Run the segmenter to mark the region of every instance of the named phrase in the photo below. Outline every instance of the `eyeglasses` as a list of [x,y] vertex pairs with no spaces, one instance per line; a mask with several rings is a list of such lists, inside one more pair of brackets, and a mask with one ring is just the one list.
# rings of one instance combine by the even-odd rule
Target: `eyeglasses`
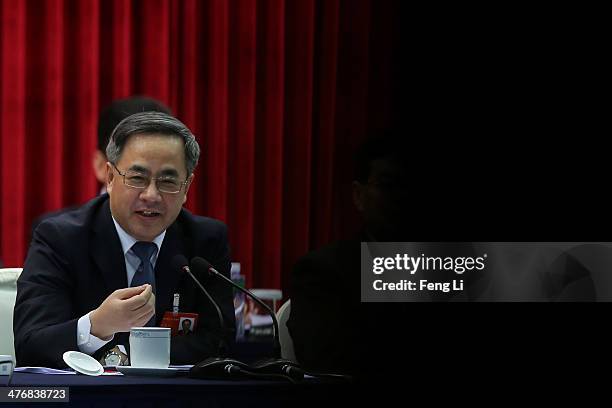
[[113,163],[113,166],[118,173],[123,177],[124,184],[129,187],[137,189],[145,189],[149,186],[151,181],[154,180],[159,193],[176,194],[180,192],[182,187],[188,183],[188,180],[181,182],[175,178],[171,177],[162,177],[156,178],[148,176],[140,172],[129,170],[123,173]]
[[382,178],[384,179],[380,179],[368,180],[366,184],[374,186],[378,188],[382,191],[389,192],[407,192],[409,189],[408,183],[406,180],[390,179]]

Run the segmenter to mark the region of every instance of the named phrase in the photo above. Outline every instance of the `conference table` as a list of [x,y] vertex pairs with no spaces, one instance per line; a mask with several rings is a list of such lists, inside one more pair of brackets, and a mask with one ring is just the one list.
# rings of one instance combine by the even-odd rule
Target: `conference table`
[[[137,376],[104,376],[93,377],[80,374],[58,375],[27,373],[16,372],[13,377],[9,388],[28,387],[68,387],[70,406],[101,407],[129,406],[164,407],[289,407],[304,406],[319,407],[339,400],[349,392],[353,384],[323,381],[316,379],[308,379],[296,384],[285,381],[251,379],[221,380],[193,379],[183,376],[168,378]],[[43,403],[14,403],[14,406],[24,407],[28,404],[40,407]],[[60,402],[52,404],[56,406],[68,406]],[[5,380],[0,386],[6,385]]]
[[[281,380],[243,379],[227,379],[221,380],[188,378],[185,373],[170,378],[118,375],[106,375],[95,377],[78,374],[57,375],[17,372],[13,376],[10,388],[27,387],[69,387],[69,404],[60,402],[49,404],[50,406],[109,407],[191,407],[290,407],[308,406],[317,408],[334,404],[352,393],[353,383],[308,378],[296,384]],[[248,363],[260,358],[270,356],[273,350],[269,340],[237,342],[232,351],[232,357]],[[47,405],[47,403],[20,402],[13,405],[17,407],[33,406],[38,407]],[[0,388],[5,387],[7,377],[0,377]],[[0,402],[3,408],[6,403]]]

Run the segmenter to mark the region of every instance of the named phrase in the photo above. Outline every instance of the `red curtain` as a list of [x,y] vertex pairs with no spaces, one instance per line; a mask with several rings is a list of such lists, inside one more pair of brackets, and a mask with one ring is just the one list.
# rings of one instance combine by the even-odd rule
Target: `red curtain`
[[393,122],[392,91],[396,11],[395,2],[360,0],[179,0],[1,0],[0,101],[0,194],[0,257],[6,266],[21,266],[27,251],[31,221],[42,213],[89,200],[99,189],[91,170],[91,155],[95,148],[98,111],[114,99],[139,94],[162,100],[192,129],[204,150],[186,206],[196,213],[218,218],[228,223],[234,261],[241,262],[249,286],[287,289],[290,266],[310,249],[352,232],[356,218],[350,197],[351,153],[368,132],[387,127]]

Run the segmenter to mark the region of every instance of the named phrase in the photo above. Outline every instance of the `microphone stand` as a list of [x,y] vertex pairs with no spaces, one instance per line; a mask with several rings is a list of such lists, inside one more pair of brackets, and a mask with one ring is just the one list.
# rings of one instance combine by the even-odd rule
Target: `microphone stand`
[[272,316],[274,332],[273,341],[273,355],[277,358],[281,358],[281,349],[279,337],[279,333],[278,322],[276,318],[275,314],[269,306],[264,302],[248,290],[238,285],[230,279],[225,276],[213,268],[211,266],[208,271],[213,275],[225,281],[254,300],[256,303],[266,310],[268,314]]
[[227,355],[228,349],[225,339],[225,333],[226,331],[224,318],[219,306],[216,301],[212,298],[208,292],[195,276],[194,276],[189,267],[185,265],[181,268],[185,273],[189,275],[205,295],[210,302],[214,307],[216,311],[220,325],[221,331],[221,337],[219,340],[218,348],[218,352],[220,357],[224,357]]
[[276,379],[287,379],[293,383],[293,379],[278,373],[270,372],[256,372],[248,365],[240,361],[226,357],[227,353],[227,349],[224,335],[225,331],[225,320],[218,304],[194,275],[186,264],[184,257],[179,257],[176,262],[181,265],[180,270],[190,276],[214,307],[216,311],[221,328],[221,338],[219,342],[218,350],[219,356],[208,358],[194,365],[190,370],[188,376],[192,378],[208,379],[215,378],[221,379],[247,377],[253,378]]
[[281,358],[281,349],[279,337],[279,330],[278,321],[274,312],[268,305],[248,290],[240,286],[216,270],[209,262],[204,259],[196,256],[191,263],[192,267],[205,271],[221,279],[251,298],[266,311],[272,317],[274,330],[273,345],[273,358],[261,360],[255,363],[250,367],[254,372],[271,375],[280,375],[292,381],[304,379],[304,371],[300,368],[298,364],[290,360]]

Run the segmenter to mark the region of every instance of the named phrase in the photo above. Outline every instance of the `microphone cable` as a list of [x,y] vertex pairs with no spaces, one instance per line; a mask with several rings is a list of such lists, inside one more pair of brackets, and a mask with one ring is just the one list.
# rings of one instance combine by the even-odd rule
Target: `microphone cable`
[[318,373],[314,372],[304,371],[304,374],[315,378],[325,378],[341,380],[349,382],[353,382],[353,377],[349,375],[333,373]]
[[233,366],[231,368],[232,373],[241,373],[246,376],[249,377],[262,379],[275,380],[281,379],[286,380],[293,384],[297,384],[297,381],[287,375],[280,374],[266,373],[260,373],[244,369],[244,368]]

